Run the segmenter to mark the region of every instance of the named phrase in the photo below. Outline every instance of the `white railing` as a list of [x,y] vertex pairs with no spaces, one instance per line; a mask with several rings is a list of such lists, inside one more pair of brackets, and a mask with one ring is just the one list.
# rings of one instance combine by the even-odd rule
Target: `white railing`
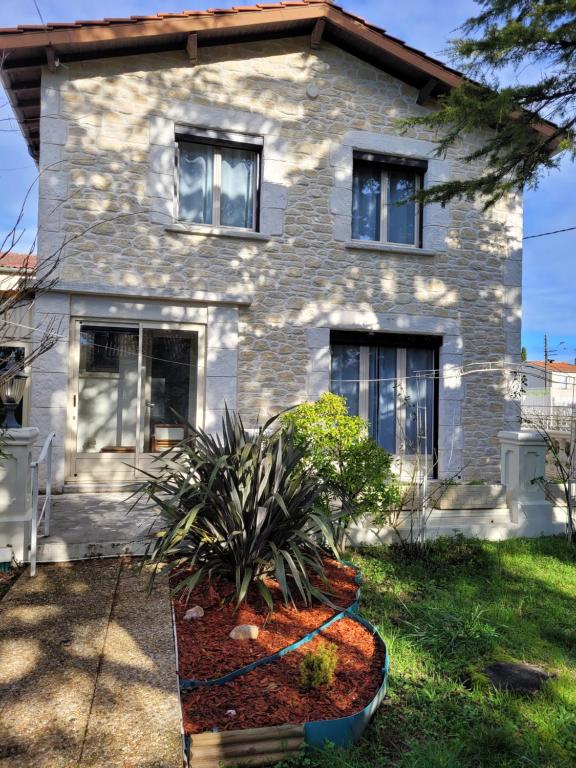
[[[52,483],[52,445],[56,434],[52,432],[47,437],[37,460],[31,463],[31,522],[30,545],[30,578],[36,575],[37,548],[38,528],[43,522],[43,535],[48,537],[50,528],[51,497]],[[41,511],[38,511],[39,493],[39,466],[46,461],[46,485],[45,496]]]

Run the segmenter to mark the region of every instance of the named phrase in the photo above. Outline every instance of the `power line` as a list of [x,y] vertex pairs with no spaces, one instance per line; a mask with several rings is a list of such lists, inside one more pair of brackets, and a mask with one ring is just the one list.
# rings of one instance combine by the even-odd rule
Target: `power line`
[[531,235],[525,236],[524,235],[523,240],[538,238],[555,234],[572,231],[576,230],[576,226],[550,231],[535,234]]
[[45,26],[46,24],[43,17],[38,4],[37,0],[33,0],[34,5],[36,9],[38,15],[42,24]]
[[[445,380],[486,373],[523,374],[522,365],[515,365],[503,363],[499,361],[481,361],[463,365],[444,373],[441,368],[422,369],[407,376],[383,378],[383,377],[359,379],[350,378],[333,380],[334,384],[359,383],[395,382],[412,380],[433,379]],[[89,341],[82,342],[83,346],[103,349],[128,356],[138,357],[140,353],[122,349],[111,345],[104,345]],[[140,356],[147,359],[182,366],[189,367],[189,363],[185,363],[155,356],[142,351]],[[0,323],[3,323],[35,332],[41,331],[41,327],[35,327],[12,321],[1,319]],[[544,373],[532,369],[531,374],[534,379],[544,379]],[[55,333],[56,340],[70,343],[70,337]],[[174,329],[177,333],[180,329]],[[18,339],[14,339],[15,344]]]

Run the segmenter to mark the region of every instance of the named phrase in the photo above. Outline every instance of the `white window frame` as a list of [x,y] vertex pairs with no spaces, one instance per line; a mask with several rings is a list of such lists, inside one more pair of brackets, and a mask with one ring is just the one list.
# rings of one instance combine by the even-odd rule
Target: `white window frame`
[[197,334],[196,385],[194,408],[195,424],[203,428],[205,416],[206,358],[206,324],[201,322],[172,322],[160,320],[145,320],[124,318],[118,319],[89,314],[85,316],[74,314],[70,319],[70,337],[68,379],[67,435],[65,454],[65,477],[68,482],[93,482],[92,474],[83,472],[79,464],[85,460],[97,461],[100,454],[78,451],[79,382],[81,377],[80,370],[80,334],[82,326],[121,327],[138,329],[138,370],[135,420],[136,424],[135,436],[136,440],[134,456],[136,463],[131,471],[126,455],[120,454],[110,460],[122,468],[125,467],[127,477],[116,479],[111,475],[111,483],[130,481],[138,478],[134,468],[154,472],[157,468],[157,453],[144,450],[145,434],[143,408],[143,395],[145,383],[145,368],[143,364],[143,336],[146,329],[189,332]]
[[[357,164],[372,165],[376,170],[379,166],[381,170],[380,180],[381,186],[380,219],[380,240],[367,240],[351,237],[354,242],[374,242],[389,245],[417,249],[422,248],[421,226],[422,210],[422,206],[419,202],[415,204],[415,218],[414,239],[413,243],[403,243],[388,240],[388,219],[389,197],[389,176],[392,166],[388,166],[377,162],[372,162],[364,160],[353,160],[353,178]],[[415,177],[415,184],[417,192],[422,189],[423,181],[423,172],[413,169]]]
[[[257,146],[251,147],[239,142],[236,147],[233,142],[220,143],[216,140],[212,143],[198,141],[193,134],[188,137],[179,136],[176,141],[176,171],[175,175],[177,222],[185,224],[189,224],[195,227],[222,228],[250,232],[259,231],[258,215],[261,168],[261,154]],[[252,198],[253,202],[252,217],[253,227],[237,227],[229,224],[224,225],[220,223],[221,209],[222,150],[227,148],[234,149],[240,149],[253,153],[255,160],[255,170],[253,182]],[[180,149],[182,145],[203,143],[211,149],[213,174],[212,183],[212,221],[208,223],[198,223],[181,216],[180,197],[180,176],[181,170]]]

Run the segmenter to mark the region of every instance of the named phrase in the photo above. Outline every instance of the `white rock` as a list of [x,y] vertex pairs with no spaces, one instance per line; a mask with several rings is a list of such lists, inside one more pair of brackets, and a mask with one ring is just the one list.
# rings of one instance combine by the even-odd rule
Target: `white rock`
[[186,611],[184,615],[184,620],[191,621],[200,618],[204,616],[204,610],[201,606],[197,605]]
[[226,712],[226,716],[232,717],[236,716],[237,713],[236,710],[232,709],[228,709]]
[[230,638],[234,640],[252,640],[257,638],[259,634],[259,628],[255,625],[236,625],[230,633]]

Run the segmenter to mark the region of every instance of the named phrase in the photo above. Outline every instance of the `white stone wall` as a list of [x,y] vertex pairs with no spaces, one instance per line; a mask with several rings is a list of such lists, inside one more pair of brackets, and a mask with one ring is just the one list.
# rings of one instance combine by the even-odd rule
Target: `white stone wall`
[[[396,119],[424,111],[416,102],[417,91],[328,43],[310,51],[307,37],[201,49],[199,64],[191,67],[184,51],[71,64],[43,77],[39,256],[45,258],[67,240],[60,269],[61,287],[97,286],[100,294],[127,294],[161,302],[166,295],[207,308],[207,339],[214,339],[207,364],[214,377],[207,389],[206,424],[217,422],[225,400],[252,421],[317,394],[328,386],[330,328],[355,328],[443,334],[441,369],[449,372],[474,361],[517,361],[520,348],[521,202],[512,199],[483,214],[480,203],[457,202],[447,207],[429,206],[424,213],[424,247],[421,252],[400,248],[369,248],[350,243],[351,167],[353,148],[429,158],[426,184],[475,172],[457,158],[480,139],[472,137],[442,161],[432,158],[434,136],[420,129],[400,135]],[[174,224],[174,129],[181,124],[263,136],[260,232],[248,238],[220,230],[205,231]],[[464,466],[464,476],[498,477],[498,431],[515,418],[515,410],[507,405],[505,380],[496,374],[459,378],[451,374],[443,383],[440,398],[440,443],[444,474]],[[64,355],[55,372],[65,378],[67,362]]]

